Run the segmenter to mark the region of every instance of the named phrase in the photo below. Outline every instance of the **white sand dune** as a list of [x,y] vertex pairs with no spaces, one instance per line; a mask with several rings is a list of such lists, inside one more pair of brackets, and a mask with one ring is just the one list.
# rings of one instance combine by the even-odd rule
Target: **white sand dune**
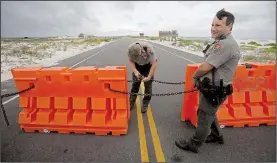
[[[139,39],[142,40],[155,43],[169,47],[186,52],[192,54],[203,57],[204,55],[202,52],[203,48],[204,50],[206,46],[205,41],[192,41],[192,43],[188,45],[179,46],[180,44],[180,42],[178,41],[176,42],[176,46],[173,41],[169,41],[163,40],[164,41],[157,40],[143,39]],[[254,40],[237,40],[238,44],[243,47],[244,46],[249,49],[247,49],[241,48],[241,52],[242,56],[250,56],[248,55],[254,56],[258,56],[263,54],[263,49],[272,47],[270,46],[265,46],[268,44],[273,43],[277,44],[275,40],[262,41]],[[273,56],[273,59],[258,60],[258,62],[275,62],[275,58]],[[251,42],[255,42],[259,44],[261,44],[261,46],[256,46],[251,44]],[[240,62],[241,63],[243,63],[244,62],[243,57]],[[275,55],[276,51],[272,54]],[[251,48],[252,46],[253,48],[253,49]]]
[[[5,42],[1,41],[1,82],[8,80],[12,78],[11,69],[18,67],[27,67],[40,66],[45,67],[57,65],[60,61],[70,57],[75,56],[79,54],[105,45],[112,42],[112,40],[108,42],[104,42],[104,41],[99,44],[95,44],[75,45],[70,44],[72,40],[69,41],[65,39],[59,39],[61,40],[51,42],[49,41],[43,41],[38,43],[30,42],[26,42],[22,41],[18,42],[13,41],[9,42]],[[78,41],[84,41],[81,39],[74,39]],[[24,47],[26,52],[22,54],[22,48],[24,52]]]
[[[77,44],[85,39],[72,39],[60,38],[60,39],[53,41],[43,41],[36,43],[32,42],[20,41],[15,41],[7,42],[1,41],[1,82],[5,81],[12,78],[11,69],[16,67],[39,66],[45,67],[57,65],[60,61],[70,57],[75,56],[79,54],[107,44],[113,41],[105,42],[104,41],[99,44]],[[202,50],[206,47],[204,41],[194,41],[189,44],[183,45],[179,47],[180,43],[178,40],[176,45],[172,45],[174,41],[161,41],[157,40],[141,39],[143,40],[160,44],[186,52],[203,57]],[[268,46],[259,46],[249,45],[248,42],[254,41],[262,45],[265,45],[269,43],[277,43],[271,40],[264,42],[260,42],[256,40],[238,40],[239,45],[245,45],[249,47],[254,47],[256,50],[241,50],[243,56],[252,55],[260,55],[260,50]],[[260,62],[269,62],[267,60]],[[72,43],[73,42],[78,42],[76,44]],[[275,59],[270,61],[275,62]]]

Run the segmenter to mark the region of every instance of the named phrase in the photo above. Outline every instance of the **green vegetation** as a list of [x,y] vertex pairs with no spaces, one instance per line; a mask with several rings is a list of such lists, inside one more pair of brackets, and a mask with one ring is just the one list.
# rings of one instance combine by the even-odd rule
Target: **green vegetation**
[[15,38],[9,39],[1,39],[1,56],[4,56],[8,62],[8,56],[18,57],[21,59],[26,58],[26,56],[33,57],[40,59],[44,57],[51,57],[55,51],[66,51],[73,46],[86,46],[95,45],[99,44],[103,42],[108,42],[112,40],[112,38],[102,37],[99,37],[95,38],[89,38],[83,39],[85,38],[71,39],[55,39],[51,38],[33,39],[24,39],[20,38],[16,39]]
[[27,46],[21,46],[21,48],[20,48],[22,53],[25,54],[30,54],[31,52],[31,48]]
[[186,40],[180,39],[179,41],[179,45],[182,46],[195,45],[195,43],[200,43],[203,41],[199,40]]
[[[270,43],[268,44],[263,45],[266,46],[270,46],[272,47],[262,48],[264,47],[257,49],[259,50],[255,52],[259,53],[254,55],[249,55],[243,56],[243,60],[246,61],[251,61],[260,62],[276,60],[276,44],[274,43]],[[251,41],[253,42],[249,42],[248,45],[242,45],[240,46],[242,50],[256,50],[257,48],[257,46],[261,46],[262,45],[255,42]]]
[[208,45],[209,41],[205,40],[203,44],[206,46]]
[[246,55],[248,56],[243,56],[243,60],[246,61],[250,61],[256,59],[258,57],[251,55]]
[[262,46],[262,45],[256,42],[252,41],[247,44],[257,46]]
[[49,48],[49,46],[47,45],[40,45],[37,49],[45,50]]
[[270,43],[268,44],[263,45],[265,46],[271,46],[276,47],[276,43]]
[[77,41],[71,41],[71,44],[75,46],[84,45],[95,45],[99,44],[103,42],[108,42],[112,40],[108,38],[94,38],[96,39],[88,38],[90,39],[86,39]]
[[272,46],[274,47],[266,48],[265,47],[264,52],[267,53],[272,53],[276,54],[276,46]]
[[158,37],[150,37],[147,39],[152,40],[160,40],[162,38]]
[[202,46],[199,44],[197,45],[193,45],[194,52],[195,51],[199,51],[203,50]]
[[193,51],[202,51],[203,49],[203,44],[205,47],[205,43],[207,46],[208,42],[207,41],[197,40],[186,40],[180,39],[179,42],[179,46],[189,46],[191,47]]
[[160,41],[166,41],[166,37],[159,37]]
[[254,55],[256,56],[252,55],[248,55],[243,57],[243,60],[246,61],[269,61],[276,60],[276,55],[274,54],[263,54],[259,55]]
[[243,50],[255,50],[256,48],[257,47],[246,45],[242,45],[239,47]]
[[15,48],[12,50],[12,54],[15,54],[20,53],[21,49],[20,51],[20,48]]

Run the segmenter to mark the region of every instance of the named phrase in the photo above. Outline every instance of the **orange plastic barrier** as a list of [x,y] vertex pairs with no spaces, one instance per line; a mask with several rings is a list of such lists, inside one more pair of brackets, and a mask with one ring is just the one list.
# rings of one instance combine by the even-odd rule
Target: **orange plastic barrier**
[[112,88],[128,92],[126,67],[116,66],[111,66],[103,68],[97,68],[93,66],[88,67],[81,67],[74,69],[70,69],[66,67],[44,68],[40,67],[34,68],[15,68],[11,70],[13,75],[16,86],[19,91],[25,89],[34,84],[35,88],[20,94],[20,105],[23,109],[19,115],[19,123],[25,132],[35,132],[33,131],[44,132],[46,128],[48,131],[55,131],[61,133],[94,133],[97,135],[106,135],[111,132],[115,135],[127,134],[128,126],[128,121],[130,118],[130,110],[129,106],[128,95],[113,92],[108,89],[109,85]]
[[[276,105],[276,64],[271,64],[251,63],[252,67],[247,69],[245,65],[238,65],[234,77],[233,86],[234,90],[233,94],[228,97],[224,103],[219,109],[217,113],[219,124],[226,126],[238,127],[251,126],[258,126],[262,124],[271,125],[276,125],[276,111],[275,113]],[[181,120],[185,121],[189,120],[194,126],[197,126],[197,111],[199,103],[199,91],[191,93],[185,94],[183,100],[183,106],[181,114]],[[189,90],[193,88],[192,80],[192,76],[195,70],[198,68],[199,64],[191,64],[187,66],[185,80],[186,82],[184,90]]]

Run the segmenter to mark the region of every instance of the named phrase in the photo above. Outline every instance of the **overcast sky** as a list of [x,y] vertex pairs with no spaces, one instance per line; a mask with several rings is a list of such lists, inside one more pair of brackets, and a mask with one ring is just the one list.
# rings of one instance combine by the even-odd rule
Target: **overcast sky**
[[233,30],[233,35],[239,39],[275,39],[276,19],[276,1],[271,1],[268,2],[264,1],[257,2],[253,1],[232,1],[228,2],[224,1],[220,2],[216,1],[212,2],[206,1],[197,2],[192,1],[188,2],[184,1],[176,2],[167,1],[155,2],[143,1],[139,2],[135,1],[109,1],[97,2],[93,1],[79,2],[75,1],[63,2],[42,2],[28,2],[24,1],[16,2],[5,2],[1,1],[1,37],[22,37],[27,36],[31,37],[58,36],[65,35],[76,36],[81,32],[98,36],[137,35],[142,31],[147,35],[158,36],[158,30],[170,30],[174,29],[178,30],[179,36],[192,37],[210,37],[210,28],[212,20],[218,10],[224,8],[234,14],[236,18]]

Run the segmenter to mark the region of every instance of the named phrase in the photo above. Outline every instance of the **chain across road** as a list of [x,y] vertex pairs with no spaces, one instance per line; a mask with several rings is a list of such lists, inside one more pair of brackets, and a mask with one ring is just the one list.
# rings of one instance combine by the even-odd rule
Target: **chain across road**
[[[164,96],[177,95],[185,93],[188,93],[193,92],[198,90],[196,89],[187,91],[179,92],[167,93],[151,94],[147,94],[137,93],[127,92],[116,90],[113,89],[109,87],[109,90],[115,92],[125,94],[135,95],[134,94],[142,96]],[[7,126],[9,126],[9,122],[4,107],[2,99],[6,97],[12,96],[23,93],[24,92],[28,91],[36,87],[35,86],[34,84],[28,88],[18,92],[7,94],[1,95],[1,106],[2,112],[4,116],[5,121]],[[178,85],[185,84],[185,82],[168,82],[156,80],[151,79],[153,80],[149,80],[155,82],[162,84],[167,84]],[[127,81],[130,82],[135,82],[131,80],[130,80]],[[138,81],[139,80],[137,80],[134,81]]]
[[115,92],[124,94],[133,95],[148,96],[166,96],[177,95],[181,94],[194,92],[199,90],[198,89],[194,89],[186,91],[180,92],[164,93],[148,94],[136,93],[121,91],[113,89],[109,87],[109,90]]
[[4,117],[5,121],[7,125],[8,126],[9,126],[9,122],[7,117],[6,114],[2,100],[3,98],[16,95],[27,91],[32,89],[35,88],[35,85],[33,85],[28,88],[18,92],[7,94],[1,95],[1,107]]
[[[181,85],[186,83],[184,82],[168,82],[157,80],[152,79],[148,81],[156,82],[162,84],[166,84],[177,85]],[[128,82],[134,82],[132,80],[128,80]],[[134,80],[137,81],[141,81],[139,80]]]

